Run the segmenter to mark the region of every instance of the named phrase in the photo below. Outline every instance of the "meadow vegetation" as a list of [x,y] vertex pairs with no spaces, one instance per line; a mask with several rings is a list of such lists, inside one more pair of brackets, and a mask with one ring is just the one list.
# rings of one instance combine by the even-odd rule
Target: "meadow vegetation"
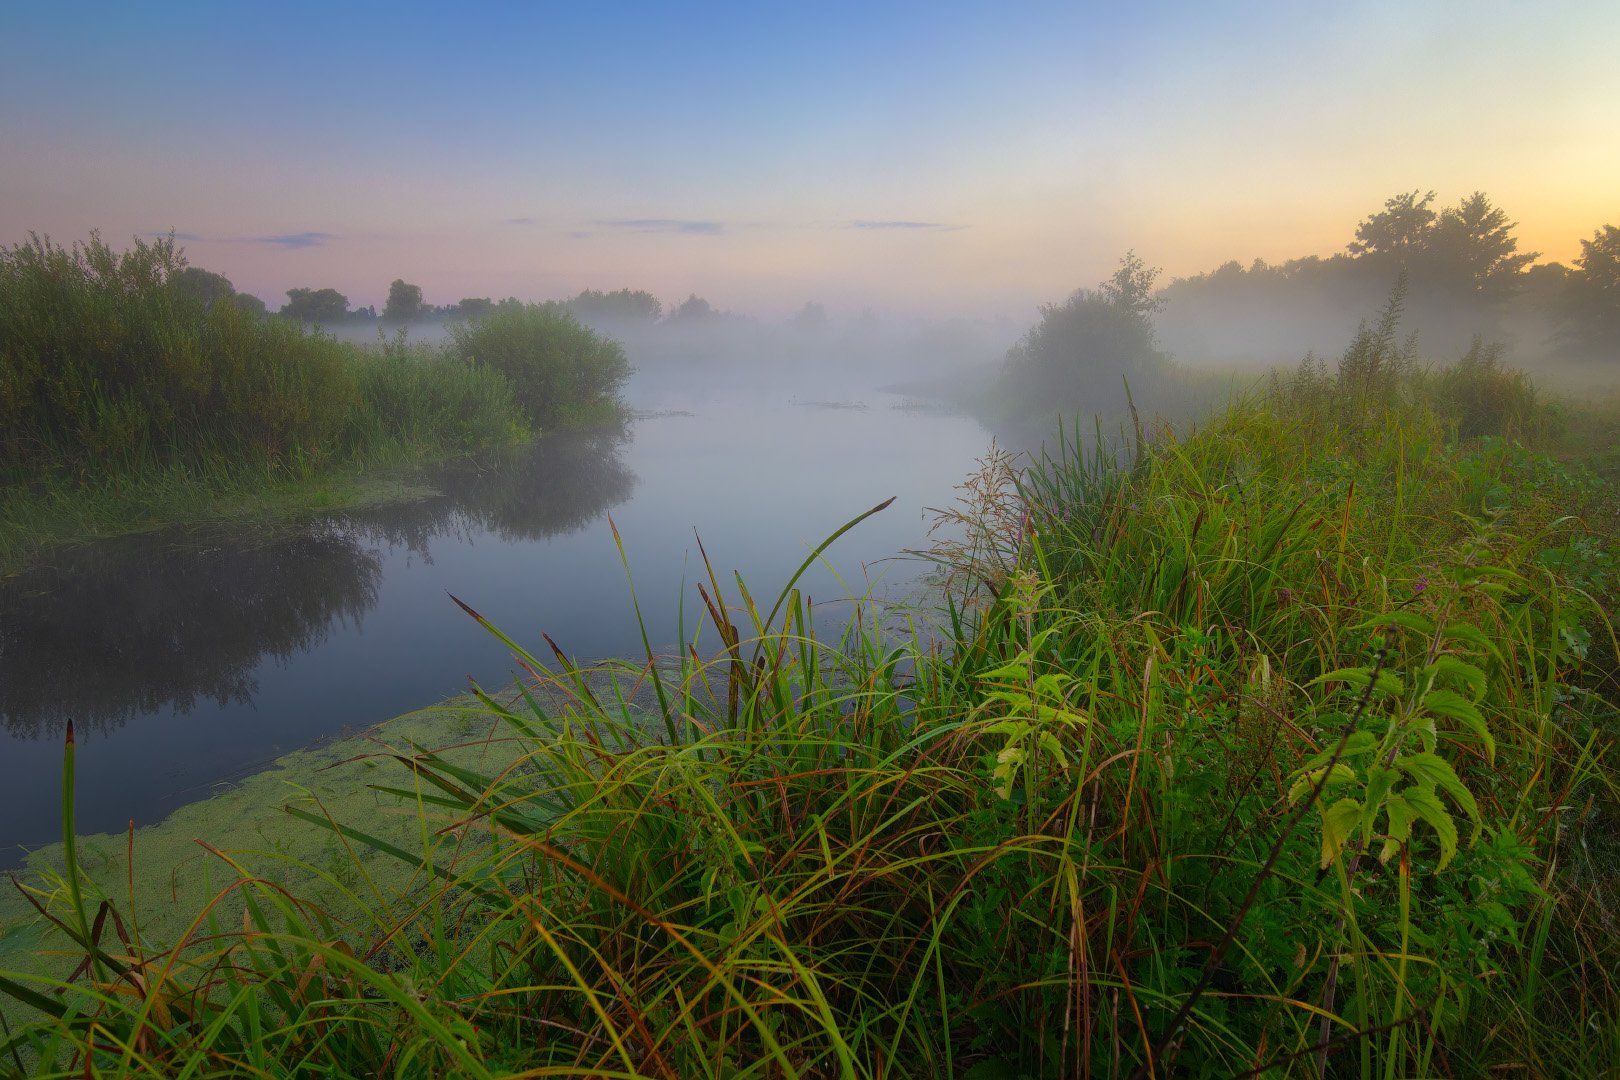
[[[544,660],[485,622],[527,672],[515,695],[479,694],[484,759],[403,737],[373,759],[377,806],[363,816],[295,799],[286,812],[330,841],[318,859],[300,849],[217,854],[218,892],[187,917],[148,924],[123,884],[142,856],[85,873],[71,832],[73,745],[66,748],[64,841],[55,872],[27,886],[65,973],[4,972],[0,990],[20,1007],[0,1039],[0,1067],[34,1075],[861,1077],[1599,1075],[1620,1067],[1620,813],[1610,749],[1618,732],[1615,492],[1564,442],[1570,421],[1482,344],[1456,364],[1425,368],[1399,333],[1399,296],[1331,366],[1313,360],[1243,395],[1183,433],[1139,419],[1123,444],[1065,429],[1026,469],[996,455],[964,493],[957,524],[931,552],[946,584],[937,619],[902,636],[869,598],[831,624],[793,586],[762,598],[708,568],[683,652],[581,672],[556,645]],[[1047,312],[1047,329],[1100,325],[1140,348],[1141,266],[1127,263],[1113,286]],[[1018,359],[1038,366],[1048,339],[1036,331]]]
[[512,304],[460,326],[453,349],[414,346],[401,334],[370,349],[341,342],[288,318],[268,317],[238,299],[227,280],[189,266],[171,238],[136,240],[121,253],[96,237],[67,249],[40,237],[0,251],[0,488],[7,496],[0,517],[0,557],[11,563],[50,537],[112,532],[208,507],[225,497],[308,489],[329,494],[331,480],[371,466],[478,452],[573,422],[603,419],[616,411],[616,394],[628,371],[621,350],[557,309]]

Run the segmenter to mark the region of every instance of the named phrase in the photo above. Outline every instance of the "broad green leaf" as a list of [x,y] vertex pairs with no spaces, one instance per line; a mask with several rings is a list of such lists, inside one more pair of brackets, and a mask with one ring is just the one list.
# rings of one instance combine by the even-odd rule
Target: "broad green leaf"
[[1038,695],[1057,698],[1061,698],[1065,686],[1073,682],[1072,677],[1061,673],[1048,673],[1035,678],[1035,690]]
[[[1363,754],[1376,747],[1379,738],[1370,731],[1356,731],[1351,734],[1345,742],[1345,747],[1340,755],[1341,759],[1352,759]],[[1328,749],[1316,755],[1305,763],[1304,769],[1317,768],[1326,764],[1333,755],[1333,749]]]
[[[1364,689],[1372,680],[1371,669],[1364,667],[1338,669],[1319,676],[1311,681],[1307,686],[1314,686],[1330,682],[1343,682],[1358,689]],[[1380,671],[1377,679],[1376,690],[1386,695],[1399,697],[1405,693],[1404,683],[1399,677],[1388,671]]]
[[1425,669],[1425,675],[1432,675],[1437,685],[1443,683],[1459,685],[1466,691],[1470,700],[1476,703],[1484,696],[1488,685],[1488,678],[1483,670],[1476,666],[1453,656],[1443,655]]
[[1477,566],[1469,568],[1470,572],[1474,578],[1482,578],[1489,577],[1499,579],[1523,587],[1528,587],[1528,583],[1525,578],[1515,572],[1504,568],[1491,566]]
[[1016,680],[1020,682],[1028,681],[1030,658],[1026,655],[1022,655],[997,668],[982,672],[979,677],[982,681],[1001,680]]
[[993,690],[985,696],[990,700],[998,700],[1006,703],[1016,709],[1025,710],[1030,708],[1031,702],[1028,695],[1017,691],[1007,690]]
[[1474,704],[1452,690],[1439,689],[1433,691],[1423,699],[1422,706],[1428,712],[1454,720],[1466,727],[1478,737],[1485,748],[1488,760],[1494,762],[1495,743],[1483,714]]
[[1344,847],[1361,816],[1361,804],[1353,798],[1343,798],[1323,811],[1323,830],[1321,867],[1325,868],[1332,864]]
[[1370,830],[1385,798],[1391,790],[1399,775],[1396,771],[1378,763],[1368,766],[1367,778],[1362,798],[1364,805],[1363,818],[1361,824],[1362,830]]
[[1481,649],[1497,659],[1501,659],[1501,655],[1495,644],[1479,628],[1467,623],[1451,623],[1441,629],[1441,636],[1448,640],[1461,641]]
[[[1327,770],[1324,766],[1307,771],[1298,777],[1288,792],[1288,803],[1294,803],[1314,789],[1319,780]],[[1322,787],[1324,793],[1330,791],[1334,787],[1354,780],[1357,775],[1355,770],[1342,762],[1334,764]]]
[[1391,793],[1386,798],[1384,805],[1387,818],[1387,838],[1379,856],[1380,862],[1385,862],[1409,839],[1412,823],[1415,818],[1415,812],[1404,796],[1398,793]]
[[1397,626],[1425,636],[1434,635],[1436,627],[1432,620],[1415,612],[1400,610],[1385,613],[1349,628],[1356,631],[1388,626]]
[[1458,847],[1458,837],[1455,824],[1450,814],[1432,790],[1415,785],[1407,788],[1401,793],[1416,819],[1425,821],[1435,830],[1441,846],[1441,856],[1437,869],[1443,870],[1455,854]]
[[1468,816],[1474,825],[1473,839],[1477,839],[1482,823],[1475,799],[1447,761],[1433,753],[1420,753],[1399,758],[1396,764],[1418,784],[1429,789],[1438,788],[1446,793]]

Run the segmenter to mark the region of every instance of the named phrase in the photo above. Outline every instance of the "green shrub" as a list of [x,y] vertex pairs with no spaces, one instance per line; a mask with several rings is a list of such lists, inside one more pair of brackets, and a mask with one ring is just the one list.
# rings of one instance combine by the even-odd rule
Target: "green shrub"
[[1459,436],[1465,437],[1527,433],[1543,413],[1534,387],[1524,372],[1507,366],[1502,360],[1502,347],[1498,344],[1486,344],[1476,337],[1469,349],[1460,359],[1434,373],[1431,390],[1438,410],[1457,424]]
[[1127,381],[1137,392],[1166,378],[1172,369],[1170,359],[1156,348],[1148,314],[1122,305],[1101,292],[1082,289],[1061,304],[1043,305],[1040,322],[1008,352],[996,393],[1014,414],[1036,411],[1044,425],[1060,413],[1112,411],[1124,403],[1123,391]]
[[1312,352],[1291,372],[1272,371],[1268,389],[1273,406],[1304,416],[1328,418],[1366,432],[1370,416],[1387,423],[1393,418],[1409,419],[1423,409],[1454,425],[1456,435],[1464,439],[1497,435],[1533,435],[1551,419],[1527,374],[1504,363],[1500,344],[1487,344],[1476,336],[1467,352],[1451,364],[1420,368],[1416,337],[1398,338],[1405,288],[1404,278],[1397,284],[1375,324],[1362,324],[1333,370]]
[[95,237],[68,250],[40,237],[0,251],[0,466],[14,476],[115,474],[172,462],[249,461],[270,467],[319,465],[342,454],[345,429],[361,400],[349,348],[290,323],[258,318],[237,305],[208,303],[186,285],[171,284],[186,264],[171,240],[137,241],[121,254]]
[[377,350],[360,350],[355,361],[362,407],[353,417],[351,437],[358,443],[379,444],[390,439],[406,445],[432,443],[471,452],[511,441],[528,428],[508,381],[499,371],[462,362],[446,349],[407,343],[403,333]]
[[541,430],[606,419],[617,411],[617,393],[631,371],[621,346],[584,326],[564,306],[553,304],[524,304],[508,301],[495,306],[490,313],[452,328],[454,354],[466,363],[499,371],[510,382],[516,403]]
[[[531,428],[508,370],[533,394],[537,382],[519,358],[504,364],[472,364],[449,350],[409,345],[403,335],[372,349],[345,343],[288,319],[269,319],[231,293],[225,278],[189,267],[171,239],[137,240],[118,253],[94,235],[85,243],[66,249],[40,237],[0,251],[0,483],[92,487],[102,481],[164,478],[154,492],[185,476],[193,483],[245,473],[307,476],[340,464],[361,463],[410,451],[469,452],[515,440]],[[622,355],[575,324],[546,321],[540,354],[569,374],[546,383],[552,414],[603,407],[619,383],[602,381],[599,360],[622,379]]]

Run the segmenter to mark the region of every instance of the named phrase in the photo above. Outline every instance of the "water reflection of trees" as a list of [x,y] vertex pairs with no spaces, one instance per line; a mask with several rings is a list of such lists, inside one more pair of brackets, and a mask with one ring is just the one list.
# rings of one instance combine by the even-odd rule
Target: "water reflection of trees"
[[442,496],[330,518],[297,531],[227,530],[147,535],[68,551],[50,567],[0,585],[0,721],[15,738],[53,735],[67,719],[104,731],[161,708],[187,711],[201,703],[247,703],[257,689],[253,671],[265,657],[285,659],[322,641],[338,621],[358,621],[375,605],[382,572],[377,543],[405,546],[427,555],[434,539],[463,539],[484,531],[512,541],[534,540],[579,529],[630,495],[636,479],[620,459],[623,432],[543,439],[502,460],[459,466],[434,479]]
[[338,532],[326,532],[255,542],[190,546],[161,535],[77,550],[52,569],[9,586],[0,600],[0,718],[14,735],[38,737],[56,729],[68,718],[95,728],[112,728],[138,714],[168,706],[188,710],[202,700],[224,705],[248,700],[255,689],[252,671],[263,656],[285,657],[321,639],[336,618],[358,618],[375,603],[380,566],[377,556]]
[[629,435],[622,430],[552,436],[492,460],[465,463],[443,471],[433,483],[443,494],[424,500],[370,509],[348,517],[349,527],[364,536],[426,553],[431,540],[448,535],[463,538],[485,531],[509,541],[533,541],[578,530],[630,496],[636,478],[619,457]]

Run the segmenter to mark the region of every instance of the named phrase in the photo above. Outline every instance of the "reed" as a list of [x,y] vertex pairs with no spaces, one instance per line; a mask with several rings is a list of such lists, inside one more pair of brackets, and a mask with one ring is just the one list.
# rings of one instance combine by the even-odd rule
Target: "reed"
[[19,566],[49,543],[117,533],[205,515],[225,503],[260,503],[263,509],[329,503],[362,471],[488,451],[520,440],[541,429],[615,421],[626,366],[621,348],[551,307],[505,304],[458,328],[455,342],[436,348],[409,343],[403,333],[370,349],[338,340],[293,320],[254,313],[229,300],[211,301],[184,286],[187,262],[172,238],[137,240],[120,252],[93,236],[67,249],[39,236],[0,251],[0,573]]
[[[491,626],[526,674],[517,696],[480,695],[498,767],[413,742],[392,747],[377,785],[398,817],[343,821],[306,802],[287,812],[335,839],[346,866],[298,866],[328,884],[319,901],[283,890],[287,866],[218,852],[222,887],[185,934],[150,942],[114,914],[116,890],[90,881],[77,908],[67,876],[30,887],[67,949],[86,961],[69,979],[5,973],[0,989],[36,1012],[0,1048],[39,1076],[119,1075],[1036,1076],[1597,1075],[1620,1067],[1614,769],[1616,639],[1603,611],[1617,563],[1600,514],[1609,491],[1578,467],[1511,437],[1467,439],[1405,372],[1391,395],[1350,408],[1265,393],[1236,403],[1185,438],[1160,430],[1126,455],[1068,432],[1011,485],[994,462],[966,503],[982,532],[933,552],[966,588],[947,596],[932,627],[896,636],[870,596],[832,623],[788,583],[768,610],[705,561],[704,626],[682,629],[683,650],[584,670],[555,645],[545,658]],[[397,863],[398,879],[378,878],[376,859]]]

